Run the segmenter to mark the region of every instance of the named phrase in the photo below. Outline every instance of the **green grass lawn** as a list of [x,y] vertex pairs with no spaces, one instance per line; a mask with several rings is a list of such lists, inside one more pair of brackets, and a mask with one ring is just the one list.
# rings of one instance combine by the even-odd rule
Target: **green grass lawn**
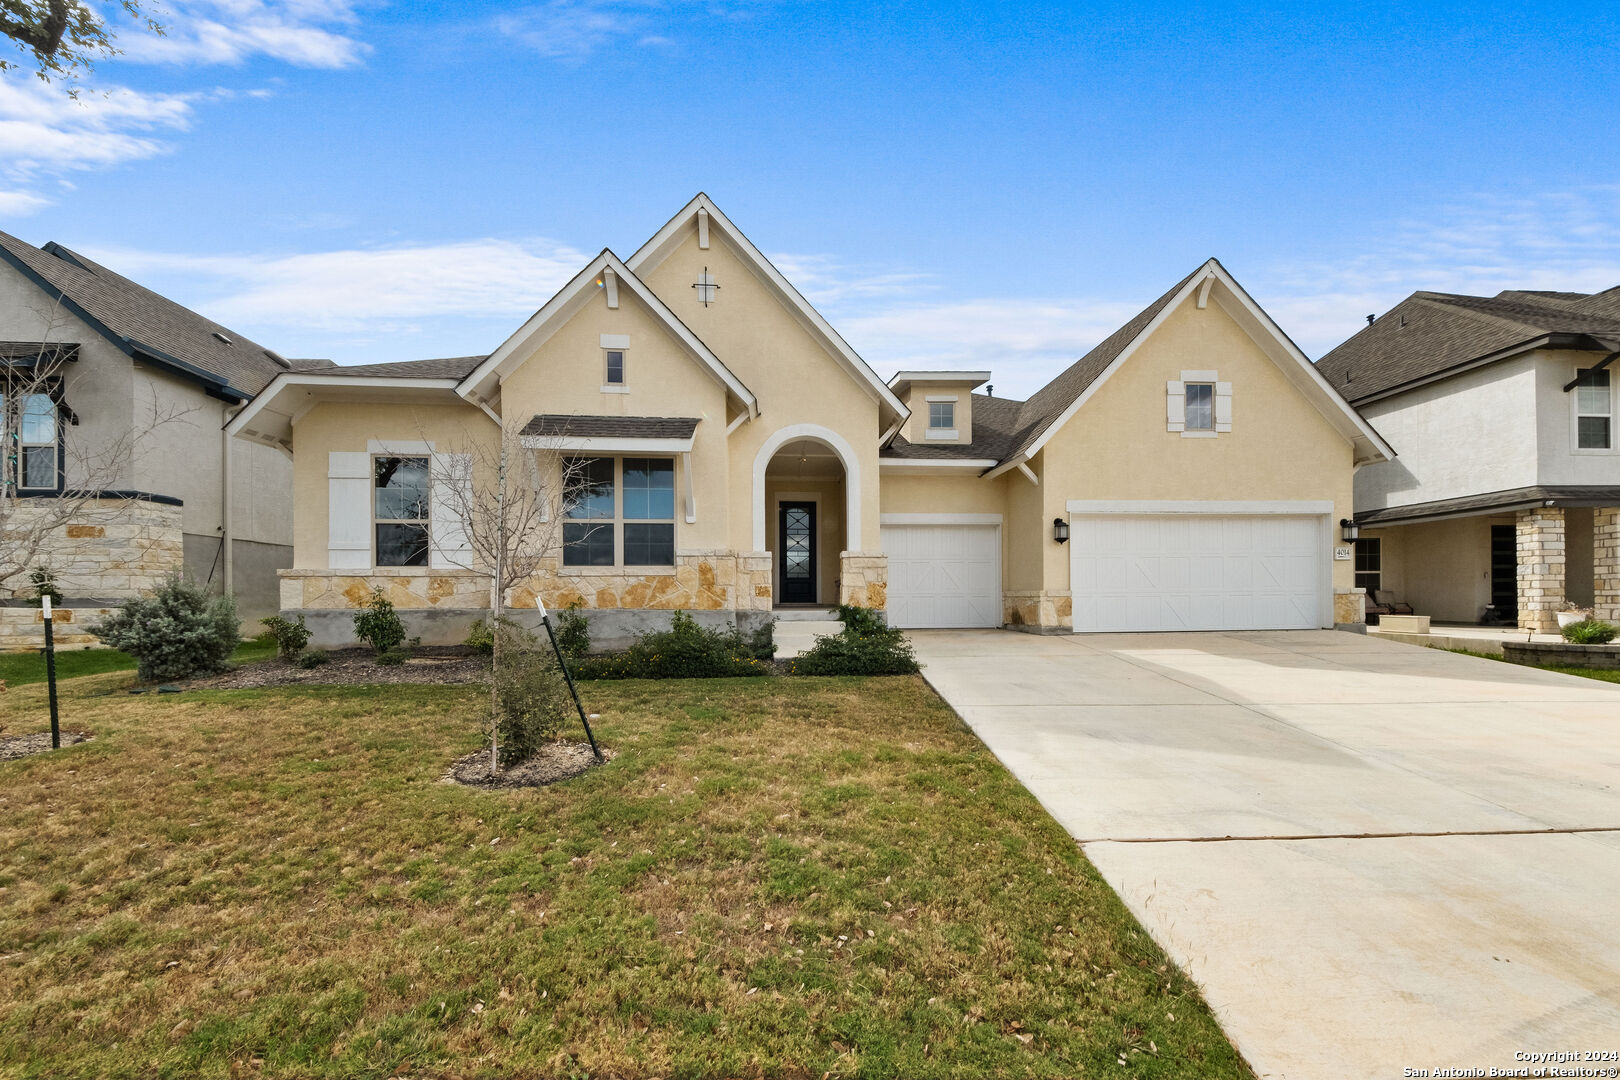
[[[118,650],[77,648],[72,650],[56,650],[56,665],[58,679],[125,670],[132,671],[138,666],[134,658]],[[36,649],[25,652],[0,654],[0,681],[14,687],[47,680],[44,656]],[[232,662],[243,663],[266,659],[276,655],[276,645],[255,640],[246,640],[233,653]]]
[[[1251,1077],[1189,982],[1147,937],[1067,836],[917,677],[592,683],[586,693],[615,761],[551,789],[488,793],[439,782],[447,763],[477,746],[477,689],[421,686],[190,692],[163,698],[122,694],[127,677],[103,674],[67,684],[64,727],[94,732],[94,741],[0,766],[0,1074],[25,1077],[824,1077]],[[11,734],[45,726],[42,686],[4,694]]]
[[[1586,678],[1611,682],[1620,682],[1620,670],[1575,666],[1553,665],[1520,665]],[[1456,653],[1510,663],[1503,655],[1464,649],[1449,649]]]

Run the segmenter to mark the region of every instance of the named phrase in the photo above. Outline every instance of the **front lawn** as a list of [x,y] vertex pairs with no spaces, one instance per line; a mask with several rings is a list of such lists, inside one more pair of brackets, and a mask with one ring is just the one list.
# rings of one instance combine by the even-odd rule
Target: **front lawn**
[[[617,759],[555,788],[493,793],[439,782],[447,763],[476,746],[476,687],[301,687],[128,697],[126,676],[102,674],[64,687],[64,728],[92,730],[93,742],[0,765],[0,1073],[19,1076],[532,1077],[1250,1077],[1186,978],[1171,966],[1061,830],[917,677],[592,683],[586,696]],[[44,727],[43,687],[29,686],[1,697],[13,734]]]
[[[133,671],[137,665],[135,658],[118,650],[73,648],[56,650],[56,667],[59,680],[81,676],[116,671]],[[22,652],[0,653],[0,681],[13,687],[47,680],[45,657],[38,649]],[[243,641],[232,655],[232,662],[243,663],[266,659],[276,655],[276,645],[254,639]]]
[[[1555,665],[1519,665],[1531,666],[1544,670],[1602,681],[1620,682],[1620,670],[1577,666]],[[1502,655],[1464,649],[1449,649],[1456,653],[1509,663],[1514,663]]]

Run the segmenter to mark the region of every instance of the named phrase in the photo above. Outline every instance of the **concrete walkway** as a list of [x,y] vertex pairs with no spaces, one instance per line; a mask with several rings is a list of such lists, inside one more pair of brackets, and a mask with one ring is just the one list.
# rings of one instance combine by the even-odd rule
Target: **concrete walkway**
[[999,631],[924,631],[911,633],[929,681],[1070,833],[1161,945],[1198,981],[1229,1035],[1262,1077],[1310,1080],[1401,1077],[1404,1069],[1522,1067],[1515,1052],[1614,1048],[1620,1032],[1620,686],[1333,631],[1040,637]]

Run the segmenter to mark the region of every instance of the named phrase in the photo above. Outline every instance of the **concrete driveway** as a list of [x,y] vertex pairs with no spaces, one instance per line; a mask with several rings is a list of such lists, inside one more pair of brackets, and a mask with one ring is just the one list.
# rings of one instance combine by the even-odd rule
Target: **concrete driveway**
[[919,631],[911,633],[928,680],[1069,832],[1154,937],[1200,984],[1226,1030],[1261,1076],[1297,1080],[1401,1077],[1405,1070],[1523,1067],[1519,1052],[1620,1049],[1620,686],[1333,631],[1039,637],[999,631]]

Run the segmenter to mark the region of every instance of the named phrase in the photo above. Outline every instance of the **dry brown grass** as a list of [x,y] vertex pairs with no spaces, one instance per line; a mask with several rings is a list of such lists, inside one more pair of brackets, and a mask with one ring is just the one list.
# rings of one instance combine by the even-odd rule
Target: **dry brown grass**
[[[0,1070],[20,1076],[581,1076],[602,1077],[1041,1076],[1232,1077],[1249,1075],[1184,977],[1170,967],[1059,828],[917,678],[592,684],[588,692],[616,760],[551,789],[487,792],[438,782],[447,763],[476,746],[478,695],[471,687],[299,688],[127,697],[115,673],[68,683],[63,711],[95,741],[0,767]],[[8,692],[14,732],[44,725],[40,687]]]

